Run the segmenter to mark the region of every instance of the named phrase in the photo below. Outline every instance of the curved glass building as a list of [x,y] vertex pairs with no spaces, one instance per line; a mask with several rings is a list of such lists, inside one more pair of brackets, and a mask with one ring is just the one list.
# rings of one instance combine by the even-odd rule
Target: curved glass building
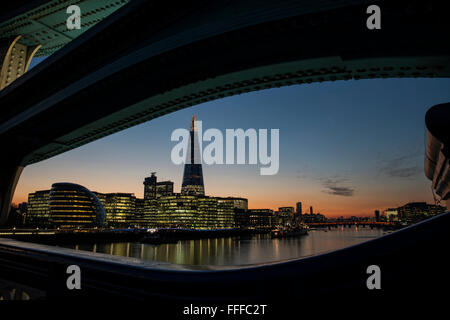
[[49,197],[50,219],[51,224],[55,227],[64,228],[79,228],[101,227],[104,225],[105,217],[105,211],[102,205],[96,195],[83,186],[71,183],[56,183],[52,185]]

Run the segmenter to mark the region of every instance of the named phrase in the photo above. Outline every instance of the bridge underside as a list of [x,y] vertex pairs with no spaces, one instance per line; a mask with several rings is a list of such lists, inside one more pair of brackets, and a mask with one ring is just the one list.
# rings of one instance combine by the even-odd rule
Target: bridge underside
[[[0,13],[0,38],[14,38],[20,35],[19,44],[26,47],[40,47],[35,56],[49,56],[70,42],[78,37],[83,33],[129,2],[129,0],[79,0],[75,1],[67,0],[16,0],[7,2]],[[81,14],[81,29],[68,29],[66,25],[66,19],[70,16],[66,11],[70,5],[76,5],[80,8]]]
[[18,42],[22,36],[18,35],[13,39],[3,39],[0,43],[0,91],[5,87],[24,74],[28,69],[30,63],[37,50],[41,47],[41,45],[29,46],[24,45]]
[[77,43],[66,47],[1,92],[0,103],[6,107],[0,118],[0,143],[5,150],[13,150],[10,160],[11,166],[21,167],[44,160],[113,133],[172,112],[211,100],[262,89],[315,82],[357,79],[404,77],[450,77],[450,44],[447,39],[450,29],[450,23],[442,6],[437,0],[424,4],[420,1],[378,1],[382,8],[383,20],[382,30],[367,30],[366,25],[366,1],[349,1],[348,5],[306,8],[304,2],[280,1],[276,7],[261,1],[253,6],[234,2],[208,4],[204,1],[181,5],[176,13],[166,8],[159,8],[144,1],[129,4],[121,16],[121,11],[82,35]]

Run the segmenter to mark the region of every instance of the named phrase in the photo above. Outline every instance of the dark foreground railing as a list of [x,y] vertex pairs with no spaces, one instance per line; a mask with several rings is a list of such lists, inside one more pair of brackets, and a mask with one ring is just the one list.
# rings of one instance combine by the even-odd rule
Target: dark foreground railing
[[[370,302],[379,299],[397,298],[437,297],[443,295],[436,289],[447,288],[450,282],[446,272],[450,271],[447,249],[449,241],[450,212],[370,241],[321,255],[271,264],[243,267],[202,267],[177,265],[120,257],[28,243],[7,239],[0,239],[0,288],[3,280],[3,293],[8,287],[6,283],[15,283],[25,291],[25,297],[53,299],[88,299],[119,298],[133,300],[147,300],[156,303],[215,303],[219,304],[238,303],[260,303],[283,305],[294,307],[297,301],[314,300],[363,298]],[[68,276],[66,272],[69,265],[78,265],[81,270],[81,289],[68,290],[66,283]],[[367,267],[371,265],[378,265],[381,271],[381,289],[368,290],[366,283],[368,276]],[[34,292],[28,293],[26,288],[32,288]]]

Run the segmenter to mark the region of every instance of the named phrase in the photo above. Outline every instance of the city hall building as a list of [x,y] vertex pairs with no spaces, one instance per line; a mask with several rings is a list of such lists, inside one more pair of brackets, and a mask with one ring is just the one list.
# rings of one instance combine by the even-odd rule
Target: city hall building
[[97,227],[103,227],[105,220],[105,212],[103,207],[96,195],[83,186],[71,183],[54,183],[51,188],[48,201],[50,216],[49,223],[54,227],[65,229]]

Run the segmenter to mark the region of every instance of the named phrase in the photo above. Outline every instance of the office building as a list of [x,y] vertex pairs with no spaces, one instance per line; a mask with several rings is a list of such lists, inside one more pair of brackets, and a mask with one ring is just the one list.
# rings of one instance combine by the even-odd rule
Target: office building
[[236,209],[248,210],[248,199],[239,197],[227,197],[221,199],[228,199],[232,201],[233,203],[233,207]]
[[242,201],[244,200],[230,197],[227,198],[215,197],[217,204],[217,216],[216,221],[214,224],[216,229],[224,229],[234,228],[236,225],[235,221],[235,217],[236,211],[245,210],[240,208],[245,207],[246,201]]
[[156,172],[152,172],[150,177],[146,177],[143,182],[144,186],[144,200],[156,199],[163,196],[168,196],[173,194],[174,188],[174,183],[171,181],[164,181],[158,182],[157,179]]
[[391,222],[399,221],[399,217],[397,208],[389,208],[385,210],[384,209],[382,216],[382,218],[384,221]]
[[174,190],[174,183],[171,181],[160,181],[162,182],[157,182],[156,187],[156,198],[159,198],[163,196],[169,196],[173,194]]
[[296,214],[300,216],[302,215],[302,202],[297,202],[296,205]]
[[221,199],[227,199],[233,202],[234,219],[234,223],[233,223],[235,228],[247,228],[249,224],[248,207],[248,199],[239,197],[227,197]]
[[129,222],[130,225],[134,227],[147,227],[148,223],[145,215],[144,206],[144,199],[139,198],[135,198],[135,209],[131,219]]
[[446,208],[442,206],[434,205],[423,202],[412,202],[406,204],[403,206],[397,208],[398,214],[399,219],[408,223],[409,224],[415,223],[423,220],[440,214],[445,212]]
[[105,210],[106,214],[106,224],[108,227],[119,228],[128,227],[133,218],[135,214],[135,208],[136,198],[133,193],[108,193],[103,196],[104,201],[103,206]]
[[234,203],[232,199],[224,198],[189,195],[185,195],[178,193],[172,195],[159,198],[157,202],[155,217],[153,223],[153,227],[175,228],[198,229],[226,229],[235,227],[235,222]]
[[140,226],[145,227],[155,227],[160,225],[157,218],[158,200],[162,197],[173,196],[174,184],[172,181],[164,181],[158,182],[157,177],[155,172],[152,172],[150,177],[146,177],[143,182],[144,186],[144,191],[143,214],[142,218],[140,222]]
[[280,207],[278,211],[277,218],[277,222],[278,224],[283,226],[292,225],[294,221],[294,208],[292,207]]
[[[195,229],[215,229],[219,228],[223,221],[220,221],[218,209],[218,202],[216,198],[203,196],[198,196],[195,201],[195,205],[197,209],[197,213],[193,219],[194,220],[193,227]],[[232,213],[232,207],[231,210]]]
[[105,220],[105,210],[96,195],[83,186],[71,183],[53,183],[49,196],[49,200],[50,222],[53,227],[58,228],[65,229],[84,228],[103,227]]
[[25,217],[27,213],[28,209],[28,204],[27,202],[23,202],[18,205],[18,212]]
[[49,226],[50,209],[49,206],[49,198],[50,190],[40,190],[42,191],[37,191],[28,195],[28,205],[27,212],[25,220],[26,225],[33,227],[45,227]]
[[144,200],[147,199],[156,199],[156,188],[157,180],[156,173],[154,172],[152,172],[150,177],[148,177],[144,178],[144,183],[143,181],[144,187]]
[[270,209],[249,209],[248,212],[249,219],[249,223],[248,228],[251,229],[271,229],[274,224],[274,211]]
[[174,195],[158,198],[155,216],[152,222],[154,227],[163,228],[181,228],[194,229],[199,228],[199,223],[201,223],[198,218],[197,211],[197,197],[190,195],[184,195],[175,193]]

